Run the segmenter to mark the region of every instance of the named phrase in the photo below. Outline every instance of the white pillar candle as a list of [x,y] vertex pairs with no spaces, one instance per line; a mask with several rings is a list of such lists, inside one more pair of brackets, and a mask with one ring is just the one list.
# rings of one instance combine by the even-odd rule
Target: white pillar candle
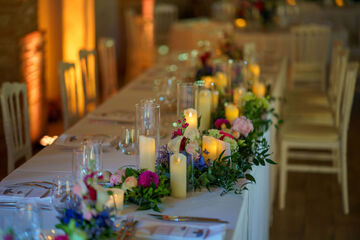
[[265,84],[256,81],[253,85],[252,88],[252,92],[258,97],[264,97],[266,92],[266,89]]
[[219,98],[219,91],[217,90],[212,90],[212,103],[211,108],[212,106],[212,112],[215,112],[218,106]]
[[155,148],[156,150],[155,143],[155,139],[151,137],[147,137],[142,135],[140,136],[139,137],[139,165],[140,169],[146,169],[150,171],[155,171],[155,161],[156,155]]
[[231,123],[238,117],[239,117],[239,110],[237,106],[231,103],[225,106],[225,115],[227,120]]
[[107,190],[112,192],[112,194],[109,199],[109,204],[106,204],[110,207],[115,207],[117,214],[120,214],[123,209],[124,199],[124,192],[122,189],[116,188],[108,188]]
[[202,144],[203,156],[204,157],[206,161],[212,161],[217,159],[217,139],[213,137],[209,136],[203,136],[202,140]]
[[192,108],[189,108],[184,110],[184,114],[186,119],[186,121],[189,125],[188,128],[197,128],[198,124],[198,117],[197,112],[196,110]]
[[186,165],[187,167],[187,161],[186,156],[180,153],[174,153],[170,158],[170,178],[171,192],[171,196],[181,198],[186,198],[186,191],[187,181],[186,176],[187,170]]
[[198,107],[198,113],[201,118],[200,121],[200,125],[199,129],[200,131],[207,130],[210,128],[211,110],[211,104],[212,100],[211,91],[206,89],[202,89],[204,90],[200,90],[199,94]]
[[233,98],[234,102],[237,106],[241,106],[241,98],[243,93],[244,95],[244,91],[243,88],[235,88],[233,94]]
[[231,155],[231,151],[230,144],[221,140],[217,140],[217,159],[223,151],[225,151],[222,157],[230,156]]

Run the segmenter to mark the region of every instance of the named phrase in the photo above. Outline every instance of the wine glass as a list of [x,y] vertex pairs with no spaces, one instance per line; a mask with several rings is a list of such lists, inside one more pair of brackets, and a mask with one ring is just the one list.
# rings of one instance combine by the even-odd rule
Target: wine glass
[[53,184],[52,193],[51,202],[54,208],[59,212],[61,212],[65,207],[67,202],[71,201],[73,195],[71,191],[72,187],[72,182],[69,178],[65,177],[58,176],[53,179],[54,186]]
[[135,133],[135,128],[127,128],[123,127],[121,130],[121,132],[119,142],[119,147],[122,152],[127,155],[134,155],[136,152]]

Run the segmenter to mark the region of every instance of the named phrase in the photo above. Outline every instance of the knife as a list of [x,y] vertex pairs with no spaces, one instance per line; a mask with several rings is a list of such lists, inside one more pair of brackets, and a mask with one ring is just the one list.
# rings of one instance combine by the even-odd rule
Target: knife
[[224,221],[220,219],[214,218],[195,217],[183,216],[172,216],[156,214],[149,214],[149,215],[157,218],[158,219],[167,221],[184,222],[189,222],[193,221],[196,222],[206,222],[223,223],[228,223],[228,221]]

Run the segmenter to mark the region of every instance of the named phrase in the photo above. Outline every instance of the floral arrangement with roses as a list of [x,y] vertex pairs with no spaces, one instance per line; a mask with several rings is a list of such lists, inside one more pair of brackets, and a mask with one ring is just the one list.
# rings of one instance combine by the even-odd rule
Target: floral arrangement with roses
[[71,200],[65,202],[66,207],[60,213],[59,219],[60,223],[56,225],[56,228],[61,229],[65,232],[66,235],[57,236],[55,239],[59,240],[70,239],[84,240],[87,239],[110,239],[116,236],[114,223],[112,219],[114,213],[113,213],[110,202],[111,191],[105,188],[98,183],[103,179],[97,172],[92,172],[84,177],[83,181],[81,181],[73,186],[72,192],[75,196],[71,198]]
[[136,204],[139,206],[138,210],[143,210],[152,209],[159,212],[160,210],[158,205],[162,202],[160,199],[170,194],[169,185],[169,180],[167,176],[163,175],[159,175],[153,172],[144,169],[138,170],[130,168],[121,168],[111,175],[110,180],[110,186],[124,190],[124,201]]

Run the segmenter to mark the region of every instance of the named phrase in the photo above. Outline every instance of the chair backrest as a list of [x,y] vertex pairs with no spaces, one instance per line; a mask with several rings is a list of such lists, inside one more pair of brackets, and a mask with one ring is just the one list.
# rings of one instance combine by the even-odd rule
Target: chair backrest
[[349,56],[349,49],[346,49],[341,51],[340,56],[338,62],[339,60],[338,72],[335,77],[336,77],[336,86],[335,84],[336,89],[336,93],[333,106],[335,107],[335,126],[339,126],[341,118],[341,105],[343,97],[345,84],[344,86],[344,84],[346,77],[347,68]]
[[1,104],[3,119],[3,123],[6,143],[7,147],[8,161],[8,173],[15,169],[15,161],[23,157],[29,159],[32,154],[29,125],[28,104],[27,91],[26,84],[22,83],[11,83],[7,82],[2,85],[1,94]]
[[102,87],[102,96],[104,100],[110,96],[117,91],[118,87],[117,71],[116,62],[116,56],[115,43],[114,39],[110,38],[100,38],[99,41],[98,46],[99,58],[100,68]]
[[[307,24],[294,27],[291,28],[291,58],[292,76],[293,84],[300,79],[302,81],[307,80],[305,82],[319,85],[324,91],[326,86],[326,66],[331,33],[330,28],[331,27],[313,24]],[[305,79],[303,73],[310,73]],[[299,79],[297,78],[297,74],[303,74]],[[312,73],[316,73],[316,75],[310,74]]]
[[85,113],[90,112],[95,109],[98,102],[98,88],[97,65],[97,58],[95,50],[89,50],[81,49],[79,52],[80,64],[82,80],[83,90],[84,94],[85,108]]
[[354,96],[357,76],[358,70],[358,62],[350,62],[347,67],[346,74],[345,85],[343,94],[342,113],[342,121],[340,131],[341,129],[341,138],[345,153],[346,153],[347,139],[348,130],[351,114],[352,105]]
[[342,42],[336,41],[335,41],[332,47],[331,52],[331,59],[329,69],[329,82],[328,93],[330,97],[333,97],[336,93],[336,89],[337,79],[336,75],[338,74],[339,66],[340,61],[339,61],[343,47],[343,46]]
[[67,129],[79,120],[81,116],[80,113],[80,105],[84,101],[80,101],[78,93],[82,90],[76,76],[76,71],[74,63],[63,62],[61,61],[58,66],[59,74],[61,95],[62,101],[62,105],[64,125],[64,129]]
[[178,7],[172,4],[158,4],[155,6],[154,13],[154,24],[155,22],[154,31],[155,43],[156,45],[167,44],[168,37],[172,24],[177,21],[178,17]]
[[305,25],[296,26],[291,28],[291,61],[295,63],[308,63],[315,64],[313,63],[323,64],[325,68],[329,46],[331,33],[330,27],[321,25],[313,24],[307,24]]

